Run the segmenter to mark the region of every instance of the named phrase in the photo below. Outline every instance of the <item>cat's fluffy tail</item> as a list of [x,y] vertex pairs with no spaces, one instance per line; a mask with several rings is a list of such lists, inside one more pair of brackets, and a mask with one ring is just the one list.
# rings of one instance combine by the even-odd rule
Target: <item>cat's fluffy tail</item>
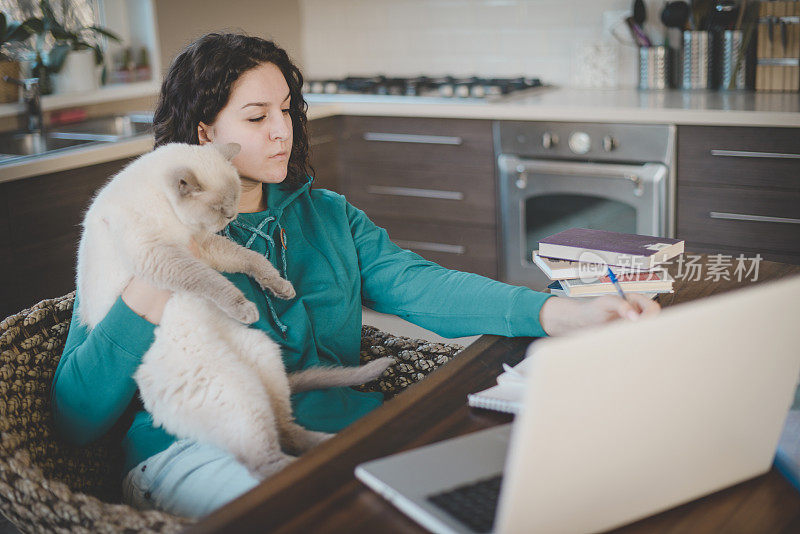
[[362,366],[354,367],[315,367],[289,374],[288,377],[291,390],[294,393],[316,389],[350,386],[363,384],[378,377],[394,362],[394,358],[384,357],[370,362]]

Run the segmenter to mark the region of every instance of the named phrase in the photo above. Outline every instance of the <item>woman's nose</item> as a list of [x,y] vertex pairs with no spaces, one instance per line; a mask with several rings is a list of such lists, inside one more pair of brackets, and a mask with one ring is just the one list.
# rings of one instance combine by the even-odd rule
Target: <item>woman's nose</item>
[[288,138],[291,126],[291,122],[286,120],[282,112],[280,115],[271,121],[269,134],[271,140],[282,140]]

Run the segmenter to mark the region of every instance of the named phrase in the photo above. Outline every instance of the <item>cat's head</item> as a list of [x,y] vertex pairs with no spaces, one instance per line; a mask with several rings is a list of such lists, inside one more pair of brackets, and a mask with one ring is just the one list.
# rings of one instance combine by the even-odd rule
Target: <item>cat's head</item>
[[179,151],[174,151],[166,172],[165,186],[169,200],[178,219],[186,226],[197,232],[217,233],[221,230],[237,216],[241,192],[241,186],[238,173],[231,161],[241,148],[239,144],[230,143],[225,145],[182,145]]

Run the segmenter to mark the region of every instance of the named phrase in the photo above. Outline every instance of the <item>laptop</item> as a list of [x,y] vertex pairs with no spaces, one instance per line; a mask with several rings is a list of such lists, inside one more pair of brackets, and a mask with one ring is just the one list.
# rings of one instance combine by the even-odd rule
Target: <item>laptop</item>
[[513,424],[496,427],[361,464],[355,476],[427,529],[438,533],[501,532],[596,532],[618,527],[769,471],[800,374],[800,277],[792,277],[665,309],[656,317],[633,322],[621,321],[563,338],[542,339],[531,344],[526,355],[533,359],[522,409]]

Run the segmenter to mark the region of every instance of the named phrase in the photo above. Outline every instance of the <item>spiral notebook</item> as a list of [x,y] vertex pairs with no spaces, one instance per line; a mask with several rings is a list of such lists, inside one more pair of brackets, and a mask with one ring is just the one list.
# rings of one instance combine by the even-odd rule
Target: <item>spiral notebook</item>
[[497,385],[473,394],[468,394],[468,406],[508,413],[517,414],[521,409],[527,377],[526,370],[530,365],[528,358],[513,367],[503,364],[504,372],[497,377]]

